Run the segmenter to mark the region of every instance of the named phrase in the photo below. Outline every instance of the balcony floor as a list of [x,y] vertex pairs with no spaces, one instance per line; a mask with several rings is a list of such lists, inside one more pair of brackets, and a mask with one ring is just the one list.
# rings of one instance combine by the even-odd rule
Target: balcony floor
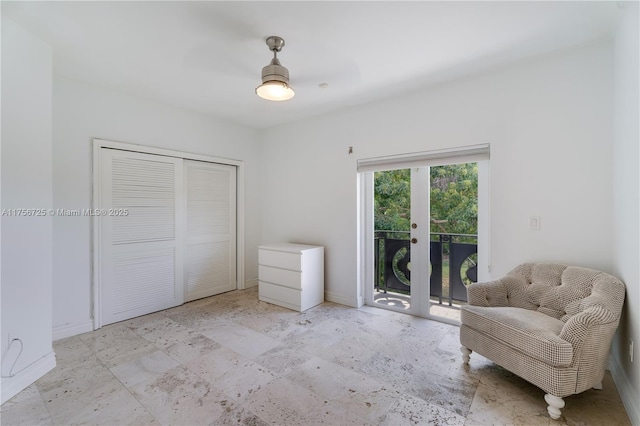
[[[407,295],[390,291],[386,293],[382,291],[374,290],[374,306],[385,307],[390,307],[394,309],[400,309],[409,312],[410,304],[410,297]],[[432,299],[430,303],[430,312],[433,316],[446,318],[451,320],[460,321],[460,303],[453,303],[451,307],[444,300],[442,304],[438,303],[437,299]]]

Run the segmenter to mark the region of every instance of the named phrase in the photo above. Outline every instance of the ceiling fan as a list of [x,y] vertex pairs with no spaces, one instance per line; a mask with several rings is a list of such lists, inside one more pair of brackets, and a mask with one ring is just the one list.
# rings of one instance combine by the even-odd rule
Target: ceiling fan
[[256,94],[261,98],[272,101],[285,101],[290,99],[295,95],[295,91],[289,85],[289,73],[287,68],[281,65],[277,57],[277,53],[281,51],[285,43],[284,39],[278,36],[271,36],[266,39],[266,44],[273,53],[273,58],[269,64],[262,69],[262,84],[255,89]]
[[[198,33],[205,36],[186,51],[183,57],[183,64],[187,69],[198,72],[198,78],[208,76],[211,91],[215,86],[228,92],[233,87],[238,97],[250,93],[252,85],[255,93],[268,89],[274,89],[290,94],[289,99],[295,95],[309,99],[309,94],[323,92],[323,98],[327,100],[357,87],[362,77],[360,68],[352,56],[324,38],[319,38],[305,33],[295,32],[297,45],[289,47],[287,59],[289,66],[295,68],[291,77],[288,71],[279,61],[278,56],[285,44],[283,37],[278,36],[262,37],[258,35],[269,25],[250,25],[251,19],[244,16],[242,10],[230,9],[227,2],[223,8],[219,3],[197,3],[193,18],[198,24]],[[273,54],[273,60],[262,69],[261,80],[258,87],[250,82],[256,78],[256,55],[259,50],[257,40],[265,44]],[[313,52],[313,55],[307,55],[302,52]],[[233,85],[228,84],[233,80]]]

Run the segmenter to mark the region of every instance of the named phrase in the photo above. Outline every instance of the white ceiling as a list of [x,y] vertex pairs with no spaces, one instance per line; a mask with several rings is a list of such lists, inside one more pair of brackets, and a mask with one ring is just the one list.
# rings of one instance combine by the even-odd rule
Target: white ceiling
[[[392,96],[538,54],[581,44],[611,35],[618,9],[615,2],[454,2],[448,1],[304,2],[179,1],[175,2],[2,2],[2,12],[53,47],[56,74],[222,118],[251,127],[262,128],[293,121]],[[278,58],[289,69],[296,96],[288,102],[268,102],[257,97],[253,91],[260,82],[261,68],[268,64],[272,56],[264,41],[270,34],[284,37],[286,44]],[[328,83],[328,88],[319,88],[320,83]]]

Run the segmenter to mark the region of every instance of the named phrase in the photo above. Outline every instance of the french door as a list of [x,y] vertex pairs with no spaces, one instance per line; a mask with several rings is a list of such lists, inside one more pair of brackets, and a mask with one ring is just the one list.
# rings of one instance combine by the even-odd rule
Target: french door
[[[361,160],[358,164],[361,186],[361,230],[364,237],[360,252],[363,259],[362,281],[364,302],[368,305],[456,323],[460,317],[455,308],[466,301],[466,284],[488,278],[488,146],[455,153],[431,153],[403,158]],[[439,196],[458,180],[461,186],[475,185],[475,199],[460,200],[457,191],[452,190],[449,198]],[[460,210],[474,211],[474,226],[459,228],[468,219]],[[473,173],[475,178],[451,176],[452,172]],[[471,229],[463,233],[451,229]],[[449,227],[455,222],[458,228]]]
[[376,172],[367,177],[374,181],[371,190],[372,208],[374,215],[373,243],[374,259],[373,265],[374,273],[373,292],[367,295],[367,304],[405,312],[419,316],[429,316],[428,304],[418,302],[429,295],[429,262],[422,261],[429,258],[429,167],[401,169]]
[[96,323],[97,327],[180,305],[184,302],[236,289],[236,172],[233,166],[152,154],[113,149],[101,148],[98,203],[99,255],[97,259],[99,314]]

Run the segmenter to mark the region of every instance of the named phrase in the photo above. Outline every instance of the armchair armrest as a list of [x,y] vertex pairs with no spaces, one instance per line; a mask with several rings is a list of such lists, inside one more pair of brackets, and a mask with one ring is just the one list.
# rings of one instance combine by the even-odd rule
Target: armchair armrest
[[571,344],[573,352],[572,356],[571,367],[576,368],[578,373],[578,388],[583,390],[593,386],[601,381],[607,362],[612,339],[619,322],[619,317],[601,305],[591,305],[581,312],[569,318],[560,333],[559,337]]
[[468,302],[471,305],[487,307],[500,307],[513,306],[509,301],[510,291],[513,289],[521,289],[527,286],[525,278],[517,275],[508,275],[497,280],[479,283],[474,283],[467,287]]
[[615,324],[616,327],[619,317],[601,305],[590,305],[582,311],[568,319],[561,331],[559,337],[575,346],[582,343],[591,329],[599,325]]

